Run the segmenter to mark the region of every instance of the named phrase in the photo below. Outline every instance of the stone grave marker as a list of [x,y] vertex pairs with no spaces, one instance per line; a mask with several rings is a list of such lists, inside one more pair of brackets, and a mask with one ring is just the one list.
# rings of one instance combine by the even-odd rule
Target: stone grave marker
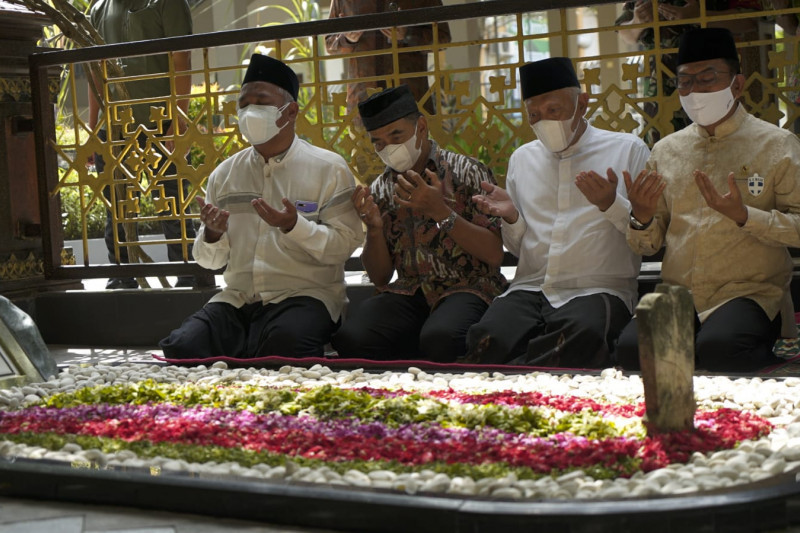
[[23,385],[32,382],[45,381],[59,372],[57,366],[40,335],[37,327],[30,317],[5,297],[0,296],[0,389]]
[[644,296],[636,308],[638,327],[639,354],[646,406],[645,424],[649,433],[656,433],[692,429],[696,405],[693,392],[694,354],[694,306],[688,288],[659,284],[654,292]]

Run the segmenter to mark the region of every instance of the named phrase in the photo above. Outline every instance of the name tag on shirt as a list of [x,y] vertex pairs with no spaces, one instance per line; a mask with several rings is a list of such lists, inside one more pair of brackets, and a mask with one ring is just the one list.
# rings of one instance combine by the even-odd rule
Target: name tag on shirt
[[307,213],[312,213],[318,210],[318,202],[308,201],[299,200],[295,202],[295,206],[298,212]]

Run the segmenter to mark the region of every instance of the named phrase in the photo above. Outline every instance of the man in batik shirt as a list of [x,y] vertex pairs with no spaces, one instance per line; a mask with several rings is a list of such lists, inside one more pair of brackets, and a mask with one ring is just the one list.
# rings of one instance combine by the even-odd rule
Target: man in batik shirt
[[464,355],[466,347],[466,331],[479,320],[493,298],[504,290],[506,282],[500,271],[503,255],[500,219],[480,213],[471,197],[481,193],[481,182],[495,183],[491,171],[474,159],[442,149],[428,137],[427,123],[407,86],[402,85],[374,95],[359,105],[360,114],[376,151],[387,167],[369,188],[358,186],[353,196],[353,204],[368,229],[362,256],[363,265],[379,293],[365,301],[352,316],[347,316],[343,326],[333,339],[333,345],[342,356],[390,359],[423,357],[437,361],[450,362]]

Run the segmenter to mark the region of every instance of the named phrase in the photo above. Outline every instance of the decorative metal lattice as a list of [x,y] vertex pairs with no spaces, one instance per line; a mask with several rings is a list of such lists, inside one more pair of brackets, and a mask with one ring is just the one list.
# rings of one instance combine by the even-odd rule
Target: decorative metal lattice
[[[383,50],[330,54],[325,51],[325,33],[241,43],[285,61],[302,77],[296,133],[313,144],[339,152],[349,163],[357,181],[370,182],[384,167],[375,155],[366,132],[357,123],[355,113],[347,111],[347,85],[360,82],[372,86],[366,92],[378,91],[378,85],[393,86],[412,78],[426,77],[429,89],[420,97],[420,108],[426,116],[432,137],[442,146],[477,158],[489,166],[502,184],[507,163],[514,149],[534,138],[519,97],[517,70],[522,63],[549,55],[570,55],[591,99],[587,117],[596,127],[639,134],[650,142],[675,131],[674,116],[681,108],[676,94],[666,94],[663,82],[651,90],[647,78],[658,80],[675,76],[660,58],[677,50],[663,47],[657,38],[650,50],[630,50],[615,36],[619,26],[612,22],[621,4],[600,4],[588,9],[598,20],[590,27],[582,27],[576,20],[574,8],[535,13],[514,13],[449,21],[449,39],[441,39],[445,22],[431,22],[432,42],[414,46],[398,41],[396,32]],[[175,94],[175,73],[172,60],[168,72],[130,78],[105,78],[101,87],[109,118],[92,132],[86,123],[77,96],[83,89],[74,64],[67,78],[72,87],[73,143],[51,141],[60,159],[60,175],[52,195],[76,187],[79,192],[84,240],[88,213],[99,205],[111,211],[115,222],[140,225],[172,219],[192,222],[194,197],[203,194],[204,181],[219,162],[247,145],[235,126],[237,86],[224,88],[214,83],[223,78],[241,79],[245,67],[240,64],[221,64],[211,46],[194,50],[195,65],[190,73],[196,88],[192,95]],[[758,30],[739,42],[740,51],[749,70],[743,104],[758,117],[791,129],[800,115],[796,99],[798,89],[789,82],[798,69],[798,36],[777,37],[774,21],[776,14],[800,15],[800,8],[766,11],[744,11],[711,17],[703,7],[699,18],[683,21],[703,26],[747,20]],[[114,85],[156,78],[168,78],[173,93],[159,99],[114,101]],[[389,59],[388,71],[355,78],[336,74],[344,61],[369,59],[379,53]],[[405,52],[428,54],[427,69],[408,71],[401,68]],[[151,127],[135,123],[131,105],[150,104]],[[101,154],[107,165],[102,173],[93,172],[86,163],[92,154]],[[186,130],[178,135],[167,134],[167,123],[178,117],[186,122]],[[663,21],[629,28],[652,28],[656,35],[676,22]],[[185,258],[190,241],[184,231],[181,238],[154,242],[182,244]],[[110,127],[121,132],[117,138],[103,139],[98,130]],[[187,185],[169,194],[164,184],[175,179]],[[136,245],[135,237],[116,241],[117,250]],[[188,117],[179,108],[179,100],[190,98]],[[85,264],[102,262],[102,258],[86,258]],[[600,43],[586,48],[578,45],[585,42]],[[156,100],[166,102],[166,107],[156,107]],[[166,148],[169,141],[174,142],[174,152]]]

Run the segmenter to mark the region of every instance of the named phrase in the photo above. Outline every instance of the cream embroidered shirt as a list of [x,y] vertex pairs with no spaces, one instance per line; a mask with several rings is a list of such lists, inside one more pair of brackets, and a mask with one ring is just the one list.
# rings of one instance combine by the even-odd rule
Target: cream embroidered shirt
[[[645,230],[628,229],[628,242],[634,251],[648,256],[666,245],[662,266],[662,279],[667,283],[685,286],[691,290],[699,319],[704,320],[719,306],[735,298],[746,297],[756,301],[772,320],[783,309],[784,335],[795,336],[793,309],[789,289],[792,272],[792,260],[786,247],[800,247],[800,142],[794,134],[750,115],[740,104],[733,116],[716,128],[714,137],[695,124],[668,136],[654,146],[648,165],[662,175],[667,185],[658,205],[653,224]],[[742,227],[708,206],[697,187],[693,174],[695,168],[705,172],[721,195],[728,192],[727,175],[734,171],[737,186],[748,211],[748,220]]]

